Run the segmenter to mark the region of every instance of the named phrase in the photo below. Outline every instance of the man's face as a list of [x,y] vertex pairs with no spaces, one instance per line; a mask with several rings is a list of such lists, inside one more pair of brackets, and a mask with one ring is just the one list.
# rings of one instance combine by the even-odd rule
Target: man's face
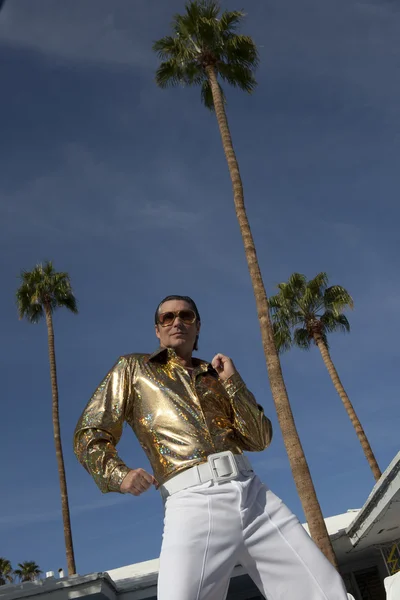
[[[179,354],[188,354],[192,352],[196,337],[200,329],[200,325],[196,320],[190,324],[186,323],[177,315],[173,320],[171,324],[163,326],[158,322],[155,327],[156,335],[160,342],[160,346],[172,348]],[[170,300],[162,304],[158,312],[159,315],[172,312],[192,310],[191,306],[187,302],[180,300]]]

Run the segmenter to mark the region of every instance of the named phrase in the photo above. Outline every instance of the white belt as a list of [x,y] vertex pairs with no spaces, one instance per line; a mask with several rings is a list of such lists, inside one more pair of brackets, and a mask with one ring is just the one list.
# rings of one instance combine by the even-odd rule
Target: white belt
[[207,456],[207,462],[197,465],[178,474],[159,487],[163,499],[184,489],[213,480],[214,482],[218,483],[238,478],[239,474],[243,472],[252,472],[253,470],[250,462],[246,456],[238,454],[234,454],[230,451],[226,451]]

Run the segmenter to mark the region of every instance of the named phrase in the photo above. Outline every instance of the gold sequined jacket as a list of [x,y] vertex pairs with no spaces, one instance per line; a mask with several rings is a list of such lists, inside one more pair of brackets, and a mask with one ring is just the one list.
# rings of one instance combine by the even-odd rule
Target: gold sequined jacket
[[124,421],[130,425],[148,457],[155,477],[159,485],[180,472],[195,465],[206,461],[209,454],[229,450],[236,454],[246,451],[263,451],[269,444],[272,437],[271,424],[237,372],[223,383],[209,363],[193,358],[194,369],[190,372],[180,365],[173,350],[161,348],[153,354],[132,354],[121,357],[107,375],[94,393],[77,424],[74,437],[74,451],[79,461],[93,477],[102,492],[120,491],[120,484],[130,469],[117,454],[116,446],[121,437]]

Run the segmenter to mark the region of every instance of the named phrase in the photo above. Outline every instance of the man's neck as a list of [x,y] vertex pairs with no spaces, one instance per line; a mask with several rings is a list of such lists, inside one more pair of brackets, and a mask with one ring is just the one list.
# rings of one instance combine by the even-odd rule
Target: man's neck
[[190,368],[193,367],[192,357],[191,354],[184,354],[180,355],[176,353],[177,360],[178,360],[180,364],[186,368]]

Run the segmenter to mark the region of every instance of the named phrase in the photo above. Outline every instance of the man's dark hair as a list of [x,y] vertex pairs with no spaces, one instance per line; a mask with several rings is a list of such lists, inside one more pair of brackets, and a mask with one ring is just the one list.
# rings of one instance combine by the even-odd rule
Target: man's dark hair
[[[155,324],[158,324],[158,319],[160,307],[166,302],[172,300],[180,300],[186,302],[192,309],[195,313],[197,323],[200,324],[201,320],[199,312],[197,307],[195,303],[191,298],[187,296],[175,295],[169,295],[162,300],[159,304],[155,312]],[[194,345],[193,350],[198,351],[198,343],[199,335],[197,335],[195,341]]]

